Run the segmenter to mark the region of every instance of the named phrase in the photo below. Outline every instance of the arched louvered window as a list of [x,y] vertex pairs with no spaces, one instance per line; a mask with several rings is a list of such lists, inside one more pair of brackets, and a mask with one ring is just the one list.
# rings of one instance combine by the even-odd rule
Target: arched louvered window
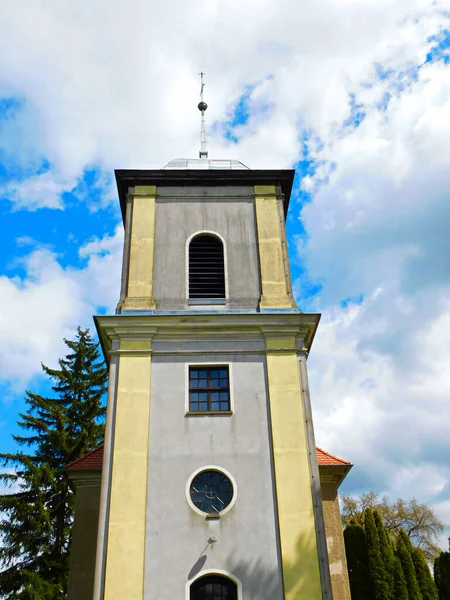
[[208,575],[197,580],[191,585],[190,592],[190,600],[237,600],[237,586],[233,581],[225,577],[217,575]]
[[224,248],[221,239],[215,235],[211,234],[199,234],[192,239],[189,245],[189,299],[225,299],[226,295],[225,290],[225,281]]

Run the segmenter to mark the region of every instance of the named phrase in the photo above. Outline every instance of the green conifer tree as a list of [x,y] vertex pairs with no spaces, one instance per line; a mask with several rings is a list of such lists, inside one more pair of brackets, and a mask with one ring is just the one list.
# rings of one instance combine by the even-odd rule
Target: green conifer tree
[[344,539],[347,563],[352,600],[372,600],[373,597],[370,578],[366,539],[363,528],[352,519],[344,531]]
[[395,562],[394,546],[389,536],[387,529],[383,523],[379,514],[377,511],[373,511],[373,514],[377,530],[380,543],[380,549],[381,555],[384,565],[385,580],[389,591],[389,596],[390,600],[396,600],[395,589],[395,571],[396,567]]
[[409,600],[408,590],[405,577],[404,576],[401,562],[399,557],[397,551],[395,551],[394,575],[395,583],[395,600]]
[[434,578],[438,593],[439,600],[450,600],[450,552],[441,552],[434,562]]
[[424,600],[439,600],[436,586],[434,582],[429,568],[422,550],[419,548],[413,548],[411,553],[415,569],[417,581]]
[[397,540],[397,552],[401,563],[404,576],[406,581],[408,592],[409,600],[423,600],[423,597],[419,587],[412,557],[412,552],[413,548],[409,537],[402,529],[399,533]]
[[53,382],[54,397],[48,398],[30,392],[26,393],[27,412],[20,414],[21,419],[18,424],[25,434],[12,436],[26,451],[0,455],[3,465],[16,468],[0,475],[0,480],[13,487],[0,497],[0,544],[0,596],[6,600],[61,600],[66,597],[70,535],[74,506],[74,494],[63,467],[97,446],[103,440],[105,407],[101,403],[107,387],[107,371],[103,362],[99,360],[100,353],[89,332],[78,329],[75,341],[64,340],[71,352],[59,362],[59,369],[51,369],[43,365],[43,370]]
[[388,578],[381,550],[379,537],[373,513],[370,509],[366,509],[364,517],[364,528],[366,536],[370,573],[373,591],[373,596],[375,600],[390,600],[391,594],[387,581]]

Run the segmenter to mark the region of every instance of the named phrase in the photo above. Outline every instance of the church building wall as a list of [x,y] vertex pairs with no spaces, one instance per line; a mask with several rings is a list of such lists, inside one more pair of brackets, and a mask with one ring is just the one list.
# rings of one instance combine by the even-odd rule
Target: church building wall
[[97,475],[96,482],[89,482],[89,485],[77,485],[76,495],[75,518],[72,533],[72,538],[70,554],[68,594],[68,600],[92,599],[94,576],[100,500],[100,479]]
[[349,581],[347,567],[344,541],[338,494],[338,483],[331,477],[324,477],[321,483],[322,501],[324,516],[330,572],[333,594],[333,600],[351,600]]
[[[241,581],[244,600],[282,600],[283,596],[276,526],[277,521],[274,500],[266,389],[265,357],[250,351],[243,355],[231,354],[155,355],[152,362],[149,460],[145,574],[144,600],[159,600],[162,589],[168,598],[184,598],[185,585],[201,570],[216,569],[230,572]],[[209,364],[230,364],[233,415],[185,416],[186,408],[187,365],[194,362]],[[219,519],[206,519],[191,508],[186,499],[186,484],[195,470],[209,466],[224,468],[233,478],[237,488],[236,501],[233,507]],[[160,535],[159,526],[164,527],[164,535]],[[218,541],[208,544],[210,537]]]
[[261,295],[260,286],[256,233],[254,190],[251,186],[232,187],[204,187],[182,187],[157,187],[153,291],[157,310],[183,310],[187,308],[187,240],[194,234],[204,231],[213,232],[221,236],[225,243],[226,282],[228,291],[227,308],[236,309],[256,309]]

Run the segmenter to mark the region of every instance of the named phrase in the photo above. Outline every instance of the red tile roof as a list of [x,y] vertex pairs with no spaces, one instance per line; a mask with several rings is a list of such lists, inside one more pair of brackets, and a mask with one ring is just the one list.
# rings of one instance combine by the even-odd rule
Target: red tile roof
[[317,459],[319,466],[326,466],[330,465],[335,466],[350,466],[351,463],[333,455],[329,453],[318,447],[316,449]]
[[[101,469],[103,462],[103,445],[102,445],[80,458],[67,465],[66,468],[71,470],[80,469]],[[322,448],[317,448],[317,459],[319,466],[350,466],[351,463],[326,452]]]
[[66,466],[67,469],[101,469],[103,462],[103,452],[104,448],[103,444],[98,447],[92,451],[67,465]]

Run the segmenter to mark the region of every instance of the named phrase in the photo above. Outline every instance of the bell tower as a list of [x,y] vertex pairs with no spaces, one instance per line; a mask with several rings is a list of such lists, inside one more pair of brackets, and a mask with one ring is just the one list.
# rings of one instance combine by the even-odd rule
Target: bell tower
[[[176,159],[160,170],[120,170],[115,172],[125,229],[121,291],[116,315],[97,316],[96,323],[110,371],[94,596],[95,600],[200,600],[320,600],[332,598],[307,377],[306,361],[321,315],[299,312],[292,293],[285,229],[294,170],[252,170],[235,160],[209,160],[202,142],[203,155],[198,159]],[[202,98],[202,118],[207,107]]]

